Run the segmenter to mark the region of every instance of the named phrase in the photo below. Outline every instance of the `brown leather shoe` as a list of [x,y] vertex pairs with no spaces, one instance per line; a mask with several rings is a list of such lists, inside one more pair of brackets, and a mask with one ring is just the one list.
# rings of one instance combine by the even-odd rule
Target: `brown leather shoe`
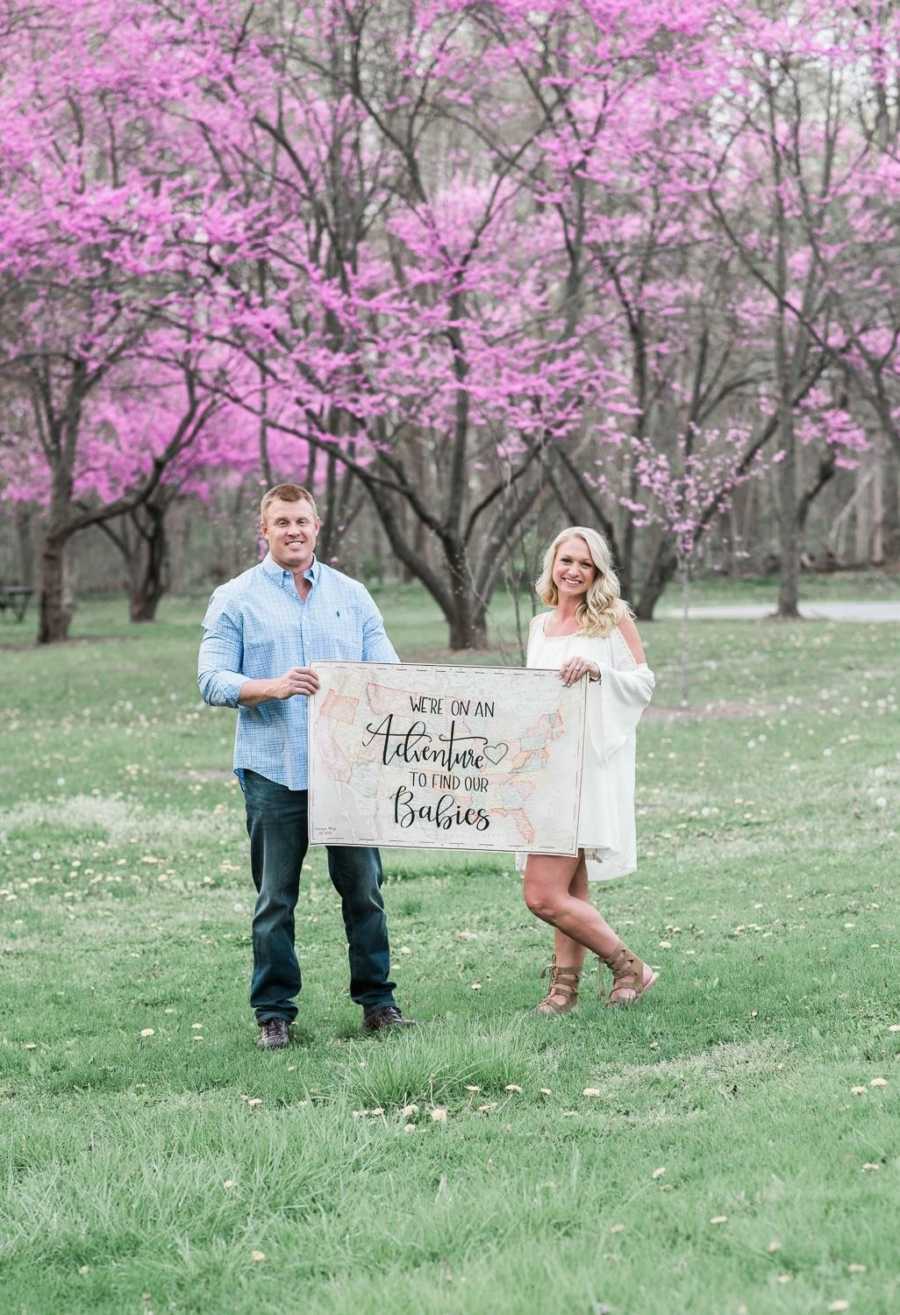
[[289,1043],[289,1026],[287,1020],[280,1018],[273,1018],[263,1021],[259,1026],[259,1033],[256,1046],[265,1050],[273,1050],[287,1047]]
[[415,1020],[403,1017],[400,1010],[394,1005],[383,1005],[366,1008],[360,1030],[367,1035],[380,1031],[415,1026]]
[[610,1006],[629,1006],[637,1002],[656,983],[658,975],[622,943],[619,947],[609,958],[598,957],[600,963],[605,963],[613,973],[613,983],[606,1004]]
[[549,975],[550,981],[548,992],[535,1008],[534,1012],[544,1016],[559,1016],[564,1015],[576,1008],[581,971],[574,968],[557,966],[555,954],[551,963],[541,976]]

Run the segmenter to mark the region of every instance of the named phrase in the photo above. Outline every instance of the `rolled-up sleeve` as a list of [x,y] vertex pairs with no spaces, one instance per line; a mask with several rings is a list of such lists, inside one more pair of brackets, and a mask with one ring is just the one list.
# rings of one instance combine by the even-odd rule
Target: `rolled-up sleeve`
[[229,613],[226,605],[213,594],[202,624],[203,635],[198,656],[198,683],[203,700],[211,706],[237,707],[240,688],[248,679],[241,671],[243,660],[243,638],[241,625]]
[[386,633],[382,616],[367,590],[363,588],[360,608],[363,630],[363,661],[391,663],[398,663],[400,659]]

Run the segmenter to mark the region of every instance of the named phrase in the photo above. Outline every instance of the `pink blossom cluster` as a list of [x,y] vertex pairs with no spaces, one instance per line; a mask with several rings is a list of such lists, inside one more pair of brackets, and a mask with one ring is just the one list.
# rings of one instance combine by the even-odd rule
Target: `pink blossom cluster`
[[[461,470],[511,479],[558,445],[637,528],[655,521],[687,553],[711,516],[779,447],[773,418],[790,406],[799,443],[834,451],[838,466],[853,468],[876,425],[897,427],[900,323],[895,225],[900,176],[892,130],[900,41],[896,6],[833,0],[771,8],[725,0],[634,4],[621,0],[409,0],[404,6],[349,0],[290,5],[212,0],[162,6],[153,0],[10,0],[0,101],[0,327],[8,417],[0,461],[3,496],[52,503],[62,497],[115,502],[166,454],[164,478],[202,497],[215,470],[242,474],[258,468],[261,423],[279,472],[305,467],[314,448],[403,491],[410,449],[418,446],[451,486]],[[433,517],[444,538],[461,531],[456,494]]]

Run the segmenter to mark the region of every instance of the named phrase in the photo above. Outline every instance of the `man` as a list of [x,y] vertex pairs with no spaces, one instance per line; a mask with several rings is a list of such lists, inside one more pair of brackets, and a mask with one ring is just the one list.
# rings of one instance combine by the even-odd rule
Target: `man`
[[[207,704],[238,708],[234,768],[244,791],[253,880],[258,893],[252,925],[253,965],[250,1000],[259,1026],[258,1046],[266,1050],[286,1047],[302,980],[294,946],[294,915],[301,869],[308,845],[307,801],[308,779],[307,744],[308,699],[319,687],[312,664],[323,659],[398,662],[375,604],[363,586],[315,559],[320,523],[312,495],[300,485],[285,483],[270,489],[261,499],[260,528],[269,550],[263,561],[215,590],[204,618],[197,681]],[[394,1000],[386,919],[381,892],[382,870],[378,849],[328,846],[328,872],[340,897],[349,950],[351,998],[363,1007],[363,1032],[408,1026]]]

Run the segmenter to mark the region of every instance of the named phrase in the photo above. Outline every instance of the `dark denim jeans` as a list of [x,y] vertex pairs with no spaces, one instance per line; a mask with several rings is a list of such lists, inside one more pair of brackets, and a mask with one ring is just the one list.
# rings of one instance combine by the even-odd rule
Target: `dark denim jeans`
[[[308,792],[293,790],[246,769],[243,778],[253,880],[258,893],[252,925],[253,963],[250,1002],[259,1023],[271,1018],[295,1019],[297,1011],[295,1000],[301,986],[300,969],[294,946],[294,910],[298,899],[300,872],[308,846]],[[378,849],[329,845],[328,866],[332,883],[340,896],[349,952],[351,998],[363,1007],[394,1003],[386,917],[381,892],[383,873]]]

